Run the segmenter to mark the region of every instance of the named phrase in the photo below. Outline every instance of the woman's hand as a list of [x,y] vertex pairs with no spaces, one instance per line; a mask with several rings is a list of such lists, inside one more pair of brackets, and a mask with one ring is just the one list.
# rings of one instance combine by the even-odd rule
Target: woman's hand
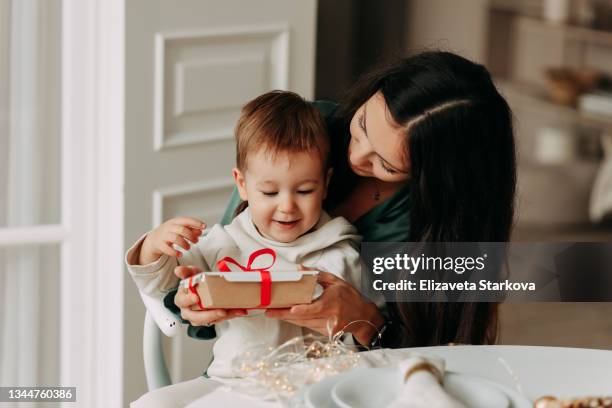
[[[324,272],[319,272],[318,282],[323,286],[324,290],[323,294],[311,304],[294,306],[288,309],[270,309],[266,310],[266,316],[283,320],[293,324],[311,329],[325,335],[329,335],[327,325],[329,320],[336,318],[336,323],[332,330],[334,334],[341,330],[352,321],[365,320],[370,322],[379,329],[384,323],[384,319],[375,304],[364,299],[361,295],[352,285],[330,273]],[[359,322],[350,325],[345,331],[351,332],[356,340],[363,345],[368,345],[377,332],[373,326],[363,322]]]
[[[192,309],[197,308],[198,298],[195,294],[179,288],[174,299],[175,304],[180,308],[182,318],[189,321],[194,326],[209,326],[216,323],[236,317],[248,315],[245,309],[207,309],[203,311]],[[177,266],[174,271],[180,279],[184,279],[201,272],[197,267],[189,266]]]
[[155,261],[163,254],[173,257],[180,257],[181,253],[173,248],[173,243],[186,250],[190,250],[190,243],[197,243],[206,225],[200,220],[189,217],[178,217],[167,221],[148,233],[140,248],[139,261],[139,265],[146,265]]

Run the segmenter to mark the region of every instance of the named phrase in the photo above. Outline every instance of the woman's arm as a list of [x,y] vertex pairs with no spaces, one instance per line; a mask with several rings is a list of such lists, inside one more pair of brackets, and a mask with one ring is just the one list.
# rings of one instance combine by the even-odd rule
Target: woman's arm
[[[319,282],[324,288],[323,295],[310,304],[294,306],[288,309],[270,309],[266,311],[266,316],[280,319],[299,326],[305,327],[328,336],[327,322],[331,319],[336,318],[336,323],[333,329],[333,333],[340,331],[351,322],[359,320],[365,320],[370,322],[377,328],[381,328],[385,324],[385,319],[375,304],[365,299],[352,285],[330,273],[324,272],[319,272]],[[369,346],[372,340],[377,334],[377,329],[366,323],[355,323],[348,327],[346,331],[351,332],[356,341],[363,345]]]

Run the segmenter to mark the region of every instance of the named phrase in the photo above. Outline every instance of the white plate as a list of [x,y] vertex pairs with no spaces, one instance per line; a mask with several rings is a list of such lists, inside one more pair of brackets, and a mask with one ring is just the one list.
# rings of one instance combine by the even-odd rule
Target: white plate
[[365,368],[359,368],[325,378],[307,388],[305,392],[305,401],[308,408],[336,408],[337,406],[331,399],[331,392],[333,387],[338,381],[358,376]]
[[[332,399],[340,408],[362,408],[383,407],[388,405],[395,400],[401,391],[401,378],[394,368],[373,368],[364,371],[356,377],[342,380],[336,383],[332,389]],[[509,399],[502,391],[485,383],[479,377],[447,373],[444,379],[444,389],[451,395],[468,407],[473,408],[509,408]]]
[[[356,407],[383,407],[389,404],[396,396],[401,386],[398,382],[397,370],[391,368],[360,368],[327,378],[318,383],[311,386],[305,393],[305,403],[312,408],[335,408],[345,406]],[[456,373],[446,373],[444,378],[445,384],[445,390],[469,407],[504,408],[528,408],[532,406],[531,402],[517,392],[502,385],[476,376]],[[333,402],[332,397],[333,393],[335,398],[338,403]]]

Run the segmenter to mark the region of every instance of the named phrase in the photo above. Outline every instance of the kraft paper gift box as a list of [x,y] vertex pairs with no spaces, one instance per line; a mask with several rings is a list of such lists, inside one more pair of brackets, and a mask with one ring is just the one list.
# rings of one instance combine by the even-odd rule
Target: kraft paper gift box
[[182,281],[180,286],[198,294],[200,301],[200,309],[227,308],[284,308],[299,304],[306,304],[311,302],[315,293],[318,272],[314,271],[276,272],[259,271],[225,272],[204,272]]

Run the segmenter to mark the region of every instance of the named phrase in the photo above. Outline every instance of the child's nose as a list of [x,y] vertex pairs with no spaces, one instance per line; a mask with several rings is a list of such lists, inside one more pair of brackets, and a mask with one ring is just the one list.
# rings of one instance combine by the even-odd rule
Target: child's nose
[[292,195],[286,194],[288,195],[283,196],[279,205],[279,209],[281,212],[288,213],[292,212],[296,209],[295,201]]

